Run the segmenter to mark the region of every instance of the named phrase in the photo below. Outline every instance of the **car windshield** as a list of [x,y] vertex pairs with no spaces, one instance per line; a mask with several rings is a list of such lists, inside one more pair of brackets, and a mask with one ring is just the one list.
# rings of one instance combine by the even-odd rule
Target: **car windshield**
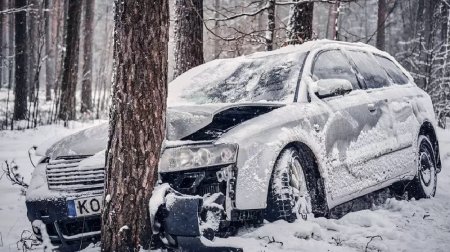
[[221,59],[212,61],[197,67],[188,71],[177,78],[169,84],[169,104],[195,104],[218,103],[257,102],[293,102],[296,88],[299,78],[300,70],[305,58],[306,52],[293,52],[287,53],[274,54],[262,57],[246,56],[230,59]]

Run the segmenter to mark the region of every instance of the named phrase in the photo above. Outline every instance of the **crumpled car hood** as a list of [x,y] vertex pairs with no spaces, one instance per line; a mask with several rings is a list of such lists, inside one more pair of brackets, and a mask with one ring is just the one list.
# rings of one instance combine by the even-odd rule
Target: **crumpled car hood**
[[[210,124],[214,121],[214,116],[220,113],[231,109],[248,107],[277,108],[285,104],[271,103],[241,103],[237,104],[217,104],[195,105],[167,107],[167,133],[166,138],[169,140],[180,140],[194,133]],[[62,139],[51,146],[46,152],[46,156],[53,158],[61,156],[84,155],[92,155],[106,148],[108,139],[108,122],[79,132]]]

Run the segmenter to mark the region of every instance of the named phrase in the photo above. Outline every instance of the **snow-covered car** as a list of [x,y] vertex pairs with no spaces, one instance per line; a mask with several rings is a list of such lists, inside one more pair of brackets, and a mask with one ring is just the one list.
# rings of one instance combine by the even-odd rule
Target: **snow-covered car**
[[[161,156],[159,171],[161,185],[157,189],[165,192],[153,194],[163,196],[172,195],[171,204],[164,204],[165,200],[152,199],[150,211],[154,219],[163,208],[170,220],[160,223],[153,219],[154,228],[164,227],[164,241],[170,245],[185,243],[186,237],[199,235],[203,231],[212,231],[224,235],[232,233],[233,223],[271,221],[282,219],[292,221],[312,213],[316,216],[327,216],[332,208],[359,197],[394,184],[403,183],[410,197],[425,198],[435,196],[437,176],[441,168],[438,141],[435,132],[436,122],[430,97],[414,84],[413,77],[388,54],[365,44],[328,41],[314,41],[269,52],[263,52],[231,59],[214,60],[190,70],[169,84],[166,143]],[[42,220],[52,241],[70,245],[99,235],[101,199],[104,182],[104,150],[107,139],[107,124],[74,134],[60,141],[47,150],[45,157],[35,170],[27,196],[28,213],[30,221]],[[189,225],[172,226],[179,216],[169,214],[174,208],[173,197],[186,201],[178,208],[194,212],[180,216],[195,216]],[[195,225],[209,222],[211,216],[197,209],[213,210],[219,221],[203,227]],[[187,208],[189,199],[197,205]],[[39,233],[38,225],[34,225],[35,232]]]

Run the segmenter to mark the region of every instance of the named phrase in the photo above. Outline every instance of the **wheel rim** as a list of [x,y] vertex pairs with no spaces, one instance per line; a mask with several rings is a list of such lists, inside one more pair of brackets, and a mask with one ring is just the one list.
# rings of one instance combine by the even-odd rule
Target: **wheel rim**
[[426,142],[422,142],[420,145],[420,154],[419,165],[420,165],[419,169],[419,173],[421,181],[423,182],[425,186],[429,186],[431,184],[433,177],[434,164],[433,159],[431,155],[432,151],[429,146]]
[[294,202],[294,209],[293,207],[294,212],[297,216],[297,218],[301,218],[305,220],[307,219],[307,215],[311,212],[311,199],[306,186],[306,181],[300,161],[297,157],[292,157],[290,164],[290,185],[293,190]]
[[432,178],[432,174],[431,170],[433,166],[431,160],[430,161],[430,156],[428,153],[424,152],[422,152],[420,156],[420,168],[419,172],[421,181],[423,182],[425,186],[429,186],[431,184]]

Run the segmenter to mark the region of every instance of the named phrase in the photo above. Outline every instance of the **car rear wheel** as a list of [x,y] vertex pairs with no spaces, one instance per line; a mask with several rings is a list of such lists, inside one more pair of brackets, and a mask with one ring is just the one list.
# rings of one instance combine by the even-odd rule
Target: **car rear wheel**
[[299,154],[298,150],[292,147],[291,148],[287,148],[282,151],[276,162],[271,179],[269,189],[267,207],[265,213],[265,218],[270,222],[282,219],[291,222],[298,218],[307,219],[307,214],[311,213],[311,198],[307,188],[304,170],[301,165],[308,163]]
[[418,140],[418,148],[419,150],[417,166],[418,164],[418,171],[416,176],[414,179],[410,189],[411,196],[417,199],[424,198],[429,198],[434,197],[436,191],[437,181],[437,173],[436,166],[434,149],[432,144],[428,137],[421,135]]

